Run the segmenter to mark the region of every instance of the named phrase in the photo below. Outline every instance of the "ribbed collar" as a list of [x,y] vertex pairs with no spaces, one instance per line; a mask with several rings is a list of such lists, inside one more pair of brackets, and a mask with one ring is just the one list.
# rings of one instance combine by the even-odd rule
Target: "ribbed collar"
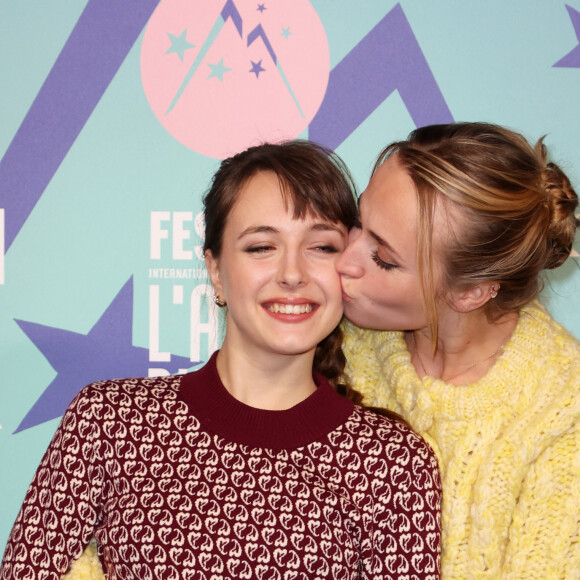
[[313,374],[317,390],[307,398],[290,409],[277,411],[258,409],[247,405],[234,398],[224,386],[219,376],[216,365],[217,351],[202,369],[184,375],[181,381],[180,394],[205,431],[222,436],[227,440],[252,447],[275,449],[295,449],[322,438],[345,422],[354,409],[354,403],[336,393],[325,378],[317,373]]

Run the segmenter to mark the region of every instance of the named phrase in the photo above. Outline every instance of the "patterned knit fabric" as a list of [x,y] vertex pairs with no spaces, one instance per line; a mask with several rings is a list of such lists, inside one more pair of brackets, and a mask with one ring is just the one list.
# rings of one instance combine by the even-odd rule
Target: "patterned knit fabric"
[[366,402],[390,408],[400,413],[430,442],[439,459],[443,486],[443,540],[442,579],[494,578],[580,578],[580,433],[578,428],[580,412],[580,343],[554,321],[540,304],[534,303],[522,310],[515,332],[493,367],[481,380],[467,386],[456,386],[428,377],[421,380],[414,371],[402,332],[363,331],[347,323],[345,350],[354,387],[364,394]]
[[8,543],[0,575],[1,579],[58,579],[80,555],[93,534],[97,538],[101,560],[108,579],[299,579],[303,580],[367,578],[434,579],[439,577],[440,519],[440,485],[436,458],[427,444],[409,428],[356,406],[335,393],[322,377],[315,377],[319,388],[306,400],[286,411],[263,411],[244,405],[229,395],[218,377],[214,356],[202,370],[183,376],[105,381],[84,388],[68,409],[30,487]]

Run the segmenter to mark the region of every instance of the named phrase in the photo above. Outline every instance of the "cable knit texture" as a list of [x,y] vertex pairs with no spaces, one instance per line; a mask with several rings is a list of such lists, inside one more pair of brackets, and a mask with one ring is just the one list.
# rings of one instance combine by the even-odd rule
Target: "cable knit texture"
[[77,560],[73,561],[69,571],[62,577],[62,580],[105,580],[105,578],[98,554],[98,549],[96,539],[92,538],[82,556]]
[[521,311],[517,326],[503,353],[486,376],[472,384],[458,387],[430,377],[420,379],[414,369],[402,332],[363,330],[344,322],[347,369],[354,387],[364,395],[365,403],[389,408],[401,414],[431,445],[439,460],[443,489],[443,540],[442,579],[501,578],[580,578],[580,436],[578,425],[580,410],[580,343],[551,318],[543,306],[535,302]]
[[[8,543],[0,575],[3,580],[57,580],[81,554],[94,533],[107,579],[170,580],[271,579],[287,580],[404,578],[410,580],[439,578],[440,534],[440,479],[435,456],[427,444],[406,425],[375,414],[338,395],[320,375],[315,376],[318,387],[306,400],[285,411],[265,411],[244,405],[230,395],[219,379],[214,356],[202,370],[182,376],[104,381],[85,387],[68,409],[30,487]],[[97,563],[93,547],[69,573],[72,578],[90,578]]]

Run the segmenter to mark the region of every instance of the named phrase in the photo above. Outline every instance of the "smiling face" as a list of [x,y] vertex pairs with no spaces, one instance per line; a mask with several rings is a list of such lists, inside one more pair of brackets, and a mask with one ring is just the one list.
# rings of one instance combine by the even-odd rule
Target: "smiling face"
[[351,230],[348,247],[339,260],[337,266],[343,284],[345,316],[359,326],[368,328],[398,330],[418,329],[427,326],[425,311],[422,304],[417,266],[417,197],[414,182],[393,155],[386,160],[373,175],[367,188],[361,196],[359,204],[360,228],[356,227]]
[[224,230],[220,255],[216,259],[209,250],[206,255],[206,263],[216,295],[227,302],[227,326],[224,347],[240,349],[253,356],[279,354],[284,355],[313,354],[317,344],[332,331],[339,321],[343,311],[339,276],[336,270],[336,260],[347,244],[347,229],[343,224],[335,223],[307,214],[304,219],[294,219],[292,206],[286,207],[277,174],[270,171],[261,171],[254,175],[243,187],[227,218]]

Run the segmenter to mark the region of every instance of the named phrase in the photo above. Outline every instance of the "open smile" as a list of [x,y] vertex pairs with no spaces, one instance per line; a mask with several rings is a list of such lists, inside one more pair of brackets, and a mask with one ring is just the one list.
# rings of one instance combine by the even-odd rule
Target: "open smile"
[[311,303],[297,304],[293,304],[279,303],[275,302],[267,305],[268,311],[273,313],[290,314],[303,314],[311,312],[315,306]]
[[303,300],[298,302],[290,301],[274,300],[262,303],[262,306],[269,315],[275,319],[284,322],[300,322],[311,318],[320,305],[316,303]]

